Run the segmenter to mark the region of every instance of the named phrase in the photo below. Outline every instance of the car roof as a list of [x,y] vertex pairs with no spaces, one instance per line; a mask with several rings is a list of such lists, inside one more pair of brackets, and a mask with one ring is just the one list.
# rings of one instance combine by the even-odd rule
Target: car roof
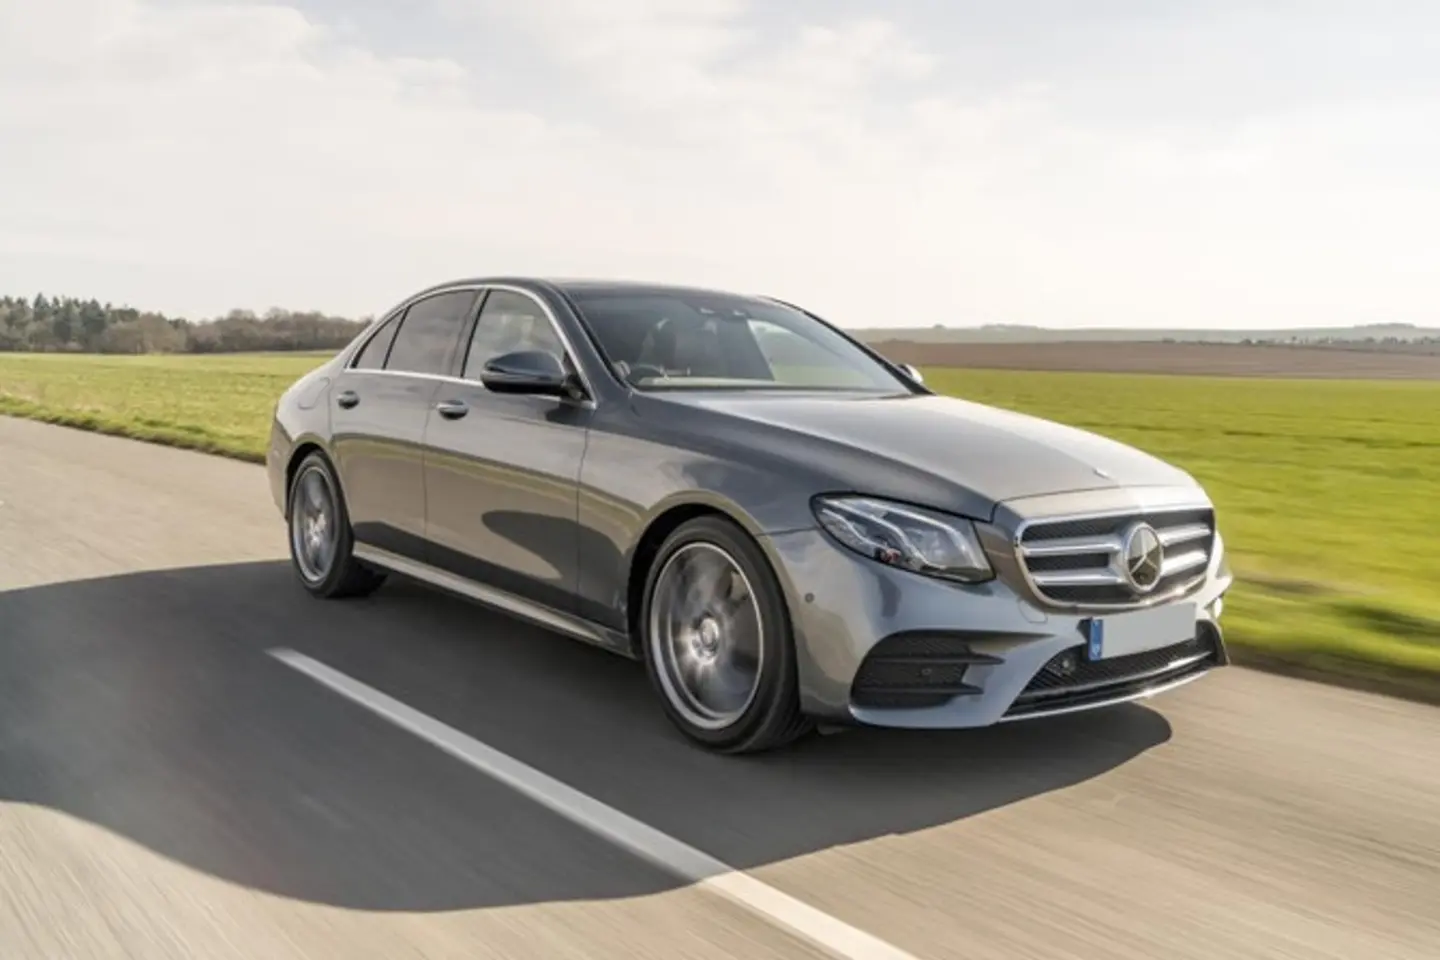
[[737,292],[693,285],[671,284],[633,280],[551,278],[545,281],[566,292],[583,293],[654,294],[748,296]]
[[671,284],[646,281],[592,278],[573,278],[510,275],[475,277],[452,280],[442,284],[436,284],[431,289],[472,284],[505,284],[527,287],[547,287],[567,295],[654,295],[728,297],[747,299],[769,299],[763,296],[695,285]]

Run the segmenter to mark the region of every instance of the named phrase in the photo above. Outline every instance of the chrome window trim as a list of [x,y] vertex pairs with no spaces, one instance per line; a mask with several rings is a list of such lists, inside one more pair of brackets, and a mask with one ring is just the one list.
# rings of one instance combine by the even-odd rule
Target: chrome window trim
[[[548,305],[532,291],[512,284],[483,282],[479,283],[461,283],[427,290],[414,295],[398,304],[377,321],[352,344],[344,361],[343,372],[352,374],[404,376],[474,387],[490,392],[481,381],[446,375],[383,369],[357,369],[353,365],[359,354],[383,326],[422,300],[450,293],[470,291],[482,294],[492,291],[505,291],[529,298],[547,318],[587,395],[583,401],[570,401],[578,406],[594,408],[598,396],[571,340]],[[468,355],[469,342],[463,345]],[[481,316],[477,313],[475,320],[477,325]],[[470,333],[473,340],[474,327]]]
[[[481,289],[480,285],[463,283],[439,288],[429,289],[413,295],[400,302],[371,325],[347,350],[342,371],[348,373],[382,373],[389,372],[400,373],[400,371],[370,370],[356,370],[353,365],[362,351],[384,326],[406,311],[419,301],[451,293],[469,291],[475,292]],[[409,376],[437,376],[409,372]]]

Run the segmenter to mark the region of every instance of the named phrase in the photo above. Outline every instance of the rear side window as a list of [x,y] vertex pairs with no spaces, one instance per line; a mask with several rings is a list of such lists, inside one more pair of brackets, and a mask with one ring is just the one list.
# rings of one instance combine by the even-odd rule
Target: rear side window
[[448,374],[462,330],[476,296],[475,291],[455,291],[435,295],[410,305],[394,339],[385,369],[398,372],[441,375]]
[[352,365],[352,369],[365,370],[379,370],[384,368],[386,359],[404,314],[391,319],[367,341],[360,351]]

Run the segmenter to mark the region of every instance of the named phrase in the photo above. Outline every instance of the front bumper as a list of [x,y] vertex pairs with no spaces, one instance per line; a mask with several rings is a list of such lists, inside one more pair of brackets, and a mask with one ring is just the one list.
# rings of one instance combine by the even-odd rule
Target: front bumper
[[1149,696],[1190,681],[1229,661],[1217,617],[1218,603],[1233,579],[1222,568],[1209,571],[1200,587],[1179,601],[1197,605],[1196,640],[1160,650],[1090,663],[1084,658],[1088,613],[1057,612],[1039,607],[1001,579],[978,585],[958,585],[883,566],[841,548],[817,529],[768,536],[766,546],[786,594],[796,641],[802,709],[813,717],[831,722],[928,729],[965,728],[1095,708]]

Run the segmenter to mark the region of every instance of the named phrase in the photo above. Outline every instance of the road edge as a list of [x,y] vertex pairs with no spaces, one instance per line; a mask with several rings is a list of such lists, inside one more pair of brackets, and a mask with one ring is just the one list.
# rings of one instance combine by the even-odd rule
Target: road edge
[[1229,647],[1232,664],[1248,669],[1310,682],[1440,707],[1440,683],[1434,679],[1434,675],[1424,671],[1409,671],[1369,661],[1333,659],[1337,666],[1332,669],[1325,665],[1329,658],[1318,655],[1297,654],[1289,656],[1231,641]]

